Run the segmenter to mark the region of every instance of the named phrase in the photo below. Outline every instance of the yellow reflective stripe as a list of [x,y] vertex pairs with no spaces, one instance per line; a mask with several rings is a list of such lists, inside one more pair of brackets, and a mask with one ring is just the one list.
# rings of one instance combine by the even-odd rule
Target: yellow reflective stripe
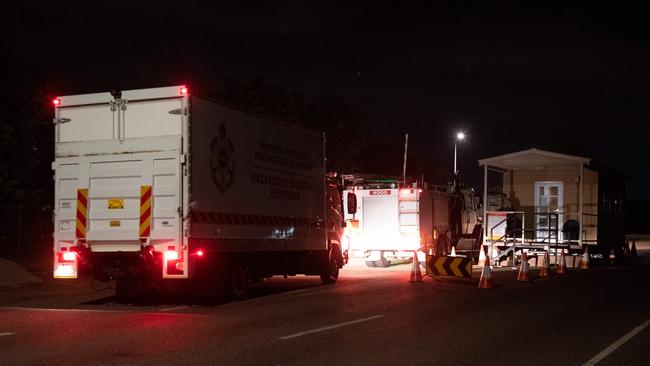
[[148,186],[141,186],[140,207],[140,224],[139,229],[140,237],[142,237],[150,235],[151,222],[152,210],[152,186],[146,185]]
[[76,224],[76,231],[75,233],[77,238],[85,238],[86,234],[87,217],[88,211],[87,207],[88,203],[88,189],[78,189],[77,194],[77,201]]
[[87,208],[80,204],[77,209],[78,213],[80,213],[85,217],[87,217]]
[[142,222],[140,226],[140,230],[141,234],[150,226],[150,218],[146,218],[144,222]]
[[148,200],[142,204],[140,208],[140,215],[144,215],[146,212],[151,206],[151,200]]

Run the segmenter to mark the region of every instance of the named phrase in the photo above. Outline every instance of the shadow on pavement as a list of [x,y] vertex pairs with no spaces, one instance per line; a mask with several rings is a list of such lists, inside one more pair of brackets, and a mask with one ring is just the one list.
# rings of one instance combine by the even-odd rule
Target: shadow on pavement
[[151,290],[143,291],[140,297],[133,299],[122,299],[118,297],[111,291],[110,295],[79,303],[78,305],[92,305],[96,306],[111,305],[125,305],[149,307],[158,307],[167,305],[184,306],[198,306],[215,307],[231,303],[244,302],[265,297],[289,292],[329,286],[322,284],[318,278],[301,277],[288,279],[274,278],[258,283],[254,283],[250,284],[248,297],[244,300],[214,299],[203,299],[199,296],[188,289],[178,290],[174,290],[170,292],[163,292],[156,290]]

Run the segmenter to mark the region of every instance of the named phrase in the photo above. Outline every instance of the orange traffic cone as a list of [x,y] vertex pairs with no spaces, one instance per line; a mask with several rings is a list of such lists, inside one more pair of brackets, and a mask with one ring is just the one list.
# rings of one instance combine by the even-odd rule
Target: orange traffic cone
[[484,248],[484,246],[480,246],[479,253],[478,265],[481,266],[483,266],[485,261],[486,256]]
[[583,269],[588,269],[590,268],[588,248],[588,245],[585,245],[585,249],[581,260],[580,263],[580,268]]
[[457,256],[455,251],[455,247],[452,246],[452,248],[450,256],[454,257]]
[[[557,265],[556,273],[566,275],[567,273],[566,264],[566,260],[564,252],[564,250],[561,250],[560,260],[558,264]],[[557,257],[557,252],[556,255]]]
[[419,262],[416,251],[414,251],[413,254],[413,261],[411,273],[409,282],[423,282],[423,280],[420,268]]
[[479,282],[478,288],[485,289],[492,289],[492,278],[490,264],[489,256],[486,256],[483,268]]
[[610,251],[609,258],[609,264],[613,265],[614,264],[615,264],[616,257],[615,252],[613,247]]
[[638,257],[637,251],[635,243],[635,240],[632,240],[632,244],[630,256],[634,258]]
[[530,281],[529,272],[529,265],[526,253],[522,251],[521,265],[520,266],[517,278],[517,281],[527,282]]
[[540,278],[541,277],[549,277],[550,262],[548,252],[545,252],[544,255],[543,263],[539,273]]

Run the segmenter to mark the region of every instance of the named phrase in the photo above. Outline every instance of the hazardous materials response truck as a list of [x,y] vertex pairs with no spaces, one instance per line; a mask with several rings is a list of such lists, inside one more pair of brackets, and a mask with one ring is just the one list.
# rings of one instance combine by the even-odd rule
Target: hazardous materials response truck
[[204,294],[227,294],[236,299],[246,297],[249,281],[277,275],[318,275],[324,283],[334,283],[347,257],[340,244],[344,225],[340,178],[326,172],[324,135],[250,115],[194,95],[184,85],[158,88],[65,96],[55,98],[55,158],[53,165],[55,186],[54,221],[54,278],[76,278],[81,268],[87,268],[96,280],[115,281],[117,296],[131,296],[149,288],[164,289],[184,282]]

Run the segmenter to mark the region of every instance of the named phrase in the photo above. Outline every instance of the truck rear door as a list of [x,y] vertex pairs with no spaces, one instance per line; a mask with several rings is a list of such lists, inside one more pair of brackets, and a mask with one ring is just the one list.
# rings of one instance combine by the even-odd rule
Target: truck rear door
[[[185,161],[182,137],[187,124],[186,117],[187,99],[176,87],[124,91],[121,99],[115,100],[107,93],[62,97],[56,112],[55,171],[55,250],[64,251],[78,244],[86,245],[92,252],[139,252],[143,245],[151,245],[158,250],[183,251],[182,223],[183,179],[181,170]],[[185,277],[187,273],[186,266],[176,274]]]

